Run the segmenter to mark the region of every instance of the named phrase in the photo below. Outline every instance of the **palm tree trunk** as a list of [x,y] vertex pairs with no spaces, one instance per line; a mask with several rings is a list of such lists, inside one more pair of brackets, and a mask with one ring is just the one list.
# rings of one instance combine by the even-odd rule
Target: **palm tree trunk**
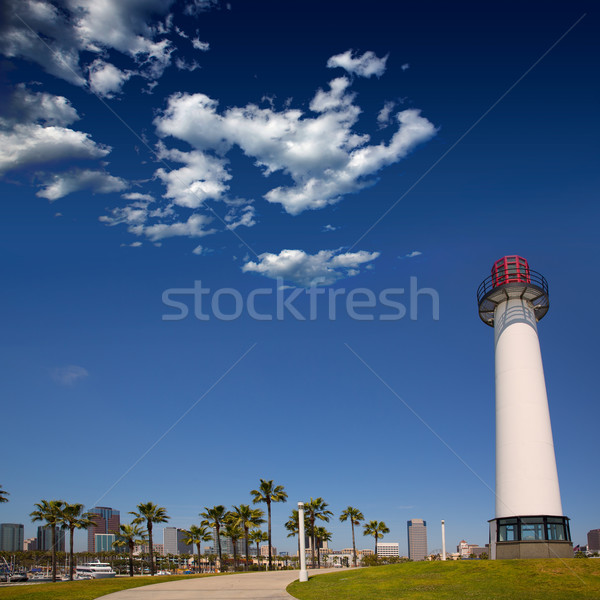
[[74,527],[70,527],[70,543],[69,560],[70,564],[69,571],[69,580],[73,582],[74,563],[73,565],[74,559],[74,551],[73,547],[74,541]]
[[134,571],[133,554],[134,546],[132,542],[130,542],[129,545],[129,567],[130,577],[134,577]]
[[248,571],[249,549],[249,534],[248,527],[244,527],[245,547],[245,571]]
[[354,522],[351,516],[352,537],[353,549],[353,564],[355,568],[357,565],[357,558],[355,542]]
[[[317,547],[317,559],[318,569],[322,568],[321,567],[320,560],[320,548]],[[321,541],[317,539],[318,543],[319,542]]]
[[377,558],[377,543],[378,535],[377,531],[375,531],[375,555]]
[[271,546],[272,548],[271,539],[271,505],[270,496],[267,496],[268,521],[268,570],[271,571],[272,567],[272,555]]
[[260,570],[260,558],[259,541],[256,542],[257,548],[257,563]]
[[222,560],[222,552],[220,538],[220,527],[218,523],[215,524],[217,542],[218,556],[218,567],[219,571],[221,570]]
[[154,564],[153,549],[152,526],[152,522],[148,519],[147,524],[149,543],[149,552],[150,568],[150,572],[151,576],[154,576]]
[[311,513],[310,524],[311,522],[311,565],[314,569],[315,563],[315,542],[315,519],[314,514]]
[[56,554],[56,525],[52,525],[51,533],[52,549],[52,582],[56,582],[57,559]]
[[232,539],[233,550],[234,566],[234,571],[238,570],[237,569],[237,543],[236,545],[237,540],[233,538]]
[[201,548],[201,544],[199,541],[197,544],[197,573],[200,573],[200,562]]

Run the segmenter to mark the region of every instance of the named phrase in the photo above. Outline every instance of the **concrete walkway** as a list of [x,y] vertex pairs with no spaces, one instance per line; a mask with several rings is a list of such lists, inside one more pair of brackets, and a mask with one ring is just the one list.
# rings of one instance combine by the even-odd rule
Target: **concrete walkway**
[[[234,574],[215,577],[197,578],[162,583],[126,590],[103,596],[102,600],[235,600],[241,599],[252,600],[288,600],[292,597],[284,590],[290,583],[298,578],[298,570],[291,571],[255,572],[244,574]],[[310,571],[308,576],[338,571],[341,569],[322,569]]]

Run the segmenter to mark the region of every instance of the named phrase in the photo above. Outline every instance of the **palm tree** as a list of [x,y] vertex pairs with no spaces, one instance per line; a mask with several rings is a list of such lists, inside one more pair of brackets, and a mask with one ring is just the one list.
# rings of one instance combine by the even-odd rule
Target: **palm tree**
[[221,568],[222,554],[220,536],[220,532],[221,528],[224,524],[224,520],[227,512],[223,505],[216,505],[211,508],[205,507],[205,511],[200,513],[200,516],[204,519],[200,525],[212,527],[215,531],[215,534],[217,546],[218,566],[219,570]]
[[[300,548],[299,525],[299,513],[297,509],[293,509],[290,517],[285,524],[285,528],[291,533],[288,533],[287,537],[292,537],[298,535],[298,558],[300,561]],[[304,526],[305,532],[308,532],[309,526],[308,517],[306,513],[304,515]]]
[[260,479],[260,485],[258,489],[250,492],[253,497],[253,503],[260,503],[262,502],[267,504],[268,522],[268,569],[271,570],[272,564],[272,548],[271,525],[271,502],[287,502],[287,495],[282,485],[273,486],[273,480],[268,480]]
[[142,524],[146,523],[149,547],[150,572],[151,576],[154,576],[154,562],[153,547],[152,528],[154,523],[164,523],[168,521],[169,517],[166,513],[166,508],[157,506],[157,505],[151,502],[141,503],[137,506],[138,511],[129,511],[135,517],[132,521],[133,524]]
[[320,570],[320,549],[319,547],[323,541],[330,541],[333,535],[324,527],[320,526],[315,528],[314,535],[317,542],[318,551],[317,554],[318,567]]
[[200,571],[201,543],[211,541],[212,539],[212,533],[207,526],[202,525],[200,526],[193,525],[185,532],[185,536],[183,542],[188,545],[197,545],[197,572],[201,572]]
[[249,547],[249,530],[254,527],[262,524],[266,521],[262,517],[264,516],[264,512],[259,509],[252,509],[249,505],[241,504],[238,506],[234,506],[232,512],[230,512],[232,522],[242,528],[244,533],[246,563],[245,564],[245,570],[248,571]]
[[2,486],[0,484],[0,503],[4,503],[9,501],[7,497],[5,497],[9,495],[9,492],[2,490]]
[[52,544],[51,548],[52,558],[52,581],[56,582],[56,532],[57,526],[60,526],[62,517],[62,511],[65,504],[63,500],[42,500],[38,503],[34,504],[38,509],[29,514],[32,518],[32,522],[41,521],[46,521],[47,525],[51,528],[51,540]]
[[373,520],[363,526],[363,535],[372,535],[375,539],[375,556],[377,556],[377,545],[378,539],[384,538],[384,534],[389,533],[389,529],[383,521],[379,522],[375,520]]
[[232,515],[232,513],[227,513],[225,520],[224,519],[223,533],[225,536],[230,538],[232,542],[233,550],[234,571],[237,570],[237,541],[243,537],[243,531],[241,527],[237,524],[235,519]]
[[351,523],[352,533],[353,557],[353,564],[355,568],[357,565],[357,557],[355,539],[355,534],[354,525],[358,526],[363,519],[364,521],[364,517],[361,511],[354,507],[348,506],[341,514],[339,518],[340,522],[344,522],[349,519]]
[[120,525],[120,528],[117,539],[113,543],[113,547],[127,547],[129,555],[129,571],[130,577],[134,577],[134,572],[133,553],[135,545],[144,543],[146,541],[143,535],[143,531],[138,524],[132,523],[133,524]]
[[256,543],[257,555],[257,562],[260,568],[260,543],[263,542],[268,541],[268,533],[263,531],[259,529],[255,529],[250,532],[249,536],[249,540],[254,543]]
[[311,497],[310,502],[305,503],[305,508],[309,523],[309,533],[311,537],[311,564],[314,568],[314,561],[316,540],[315,535],[315,518],[327,522],[328,522],[333,513],[327,509],[328,504],[320,497],[314,499]]
[[69,580],[73,581],[74,561],[74,529],[87,529],[96,524],[91,513],[83,513],[83,504],[71,504],[65,503],[61,517],[62,529],[69,529]]

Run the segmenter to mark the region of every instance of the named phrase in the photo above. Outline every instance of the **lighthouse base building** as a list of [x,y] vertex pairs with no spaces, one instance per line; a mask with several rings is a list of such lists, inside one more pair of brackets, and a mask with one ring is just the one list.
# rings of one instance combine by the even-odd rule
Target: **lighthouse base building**
[[544,277],[530,269],[526,260],[518,256],[507,256],[494,263],[492,275],[482,282],[478,290],[479,314],[484,323],[494,328],[495,341],[496,416],[496,517],[490,520],[490,559],[534,558],[571,558],[573,554],[568,518],[563,515],[542,360],[536,324],[547,313],[549,306],[548,286]]

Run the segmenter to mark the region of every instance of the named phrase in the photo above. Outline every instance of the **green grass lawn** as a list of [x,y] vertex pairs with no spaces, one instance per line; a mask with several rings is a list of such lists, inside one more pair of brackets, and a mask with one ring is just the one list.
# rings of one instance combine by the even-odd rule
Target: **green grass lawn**
[[600,600],[600,559],[549,559],[543,560],[416,562],[346,571],[312,577],[305,583],[293,582],[286,590],[300,600],[462,600],[468,599],[489,600]]
[[92,600],[111,593],[123,590],[147,585],[197,577],[215,576],[213,575],[168,575],[164,576],[123,577],[99,580],[87,580],[68,582],[46,583],[27,585],[0,587],[0,600],[30,600]]

